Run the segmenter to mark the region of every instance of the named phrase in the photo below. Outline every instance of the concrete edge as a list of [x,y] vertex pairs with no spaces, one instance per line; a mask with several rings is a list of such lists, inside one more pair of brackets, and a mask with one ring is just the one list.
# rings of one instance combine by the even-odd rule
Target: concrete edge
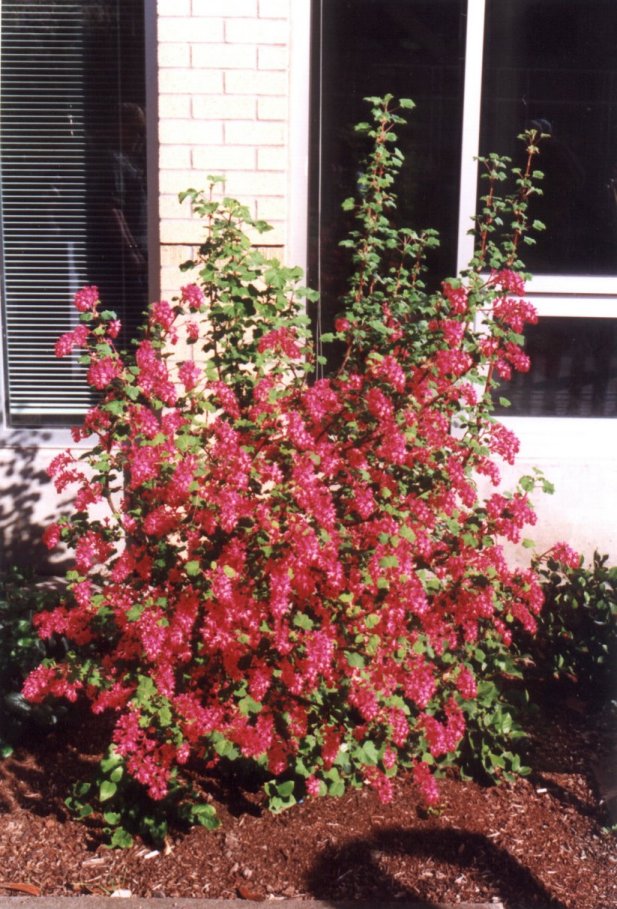
[[487,903],[462,902],[454,904],[445,903],[397,901],[383,902],[379,900],[337,901],[324,901],[272,898],[263,902],[233,899],[169,898],[111,898],[95,896],[57,897],[52,896],[28,897],[18,896],[0,897],[0,909],[52,909],[123,909],[195,909],[248,909],[253,906],[257,909],[273,909],[273,906],[280,905],[287,909],[505,909],[502,902],[498,900]]

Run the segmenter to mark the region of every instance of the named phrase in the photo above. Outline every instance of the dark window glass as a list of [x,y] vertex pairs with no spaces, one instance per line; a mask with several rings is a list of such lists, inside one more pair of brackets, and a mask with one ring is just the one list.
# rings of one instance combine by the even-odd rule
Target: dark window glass
[[533,249],[525,248],[524,260],[532,272],[539,274],[617,275],[617,4],[612,0],[487,0],[481,142],[481,153],[495,151],[520,157],[520,146],[514,137],[525,128],[536,127],[551,136],[542,143],[538,167],[545,172],[543,198],[533,201],[532,214],[546,223],[548,229]]
[[144,31],[143,0],[2,0],[0,89],[2,236],[5,407],[10,425],[66,424],[75,421],[91,402],[77,359],[56,360],[53,347],[57,336],[75,326],[76,317],[71,296],[84,283],[98,284],[105,307],[115,310],[125,326],[124,342],[133,330],[147,301]]
[[409,115],[409,127],[401,131],[399,144],[407,157],[397,188],[400,204],[399,221],[417,228],[437,228],[442,234],[442,246],[432,257],[432,269],[435,281],[455,272],[462,120],[464,46],[466,1],[462,0],[324,0],[314,3],[311,119],[312,127],[312,171],[309,272],[310,283],[322,291],[322,330],[329,331],[349,272],[348,253],[337,245],[350,227],[349,216],[341,214],[341,201],[356,192],[357,173],[363,150],[353,125],[367,118],[368,108],[362,98],[390,93],[398,97],[410,97],[418,106]]
[[617,417],[617,320],[598,318],[562,318],[552,317],[544,319],[526,330],[526,350],[533,364],[529,374],[518,374],[510,383],[504,383],[502,392],[512,403],[511,408],[502,412],[512,416]]

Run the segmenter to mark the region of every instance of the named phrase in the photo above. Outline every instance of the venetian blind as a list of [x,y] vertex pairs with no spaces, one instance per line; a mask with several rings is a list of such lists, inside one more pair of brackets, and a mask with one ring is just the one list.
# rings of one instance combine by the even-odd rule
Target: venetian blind
[[[119,240],[113,238],[114,223],[127,217],[124,211],[128,171],[143,178],[132,209],[145,204],[145,175],[123,145],[122,105],[128,101],[141,117],[143,110],[143,9],[140,0],[106,0],[5,2],[1,3],[0,125],[3,271],[4,377],[7,420],[11,425],[55,425],[73,423],[92,401],[77,356],[64,360],[55,359],[54,343],[59,334],[72,330],[77,321],[71,301],[76,290],[87,283],[99,284],[106,294],[105,305],[124,315],[128,271]],[[141,27],[140,41],[132,32]],[[125,49],[132,46],[127,65]]]

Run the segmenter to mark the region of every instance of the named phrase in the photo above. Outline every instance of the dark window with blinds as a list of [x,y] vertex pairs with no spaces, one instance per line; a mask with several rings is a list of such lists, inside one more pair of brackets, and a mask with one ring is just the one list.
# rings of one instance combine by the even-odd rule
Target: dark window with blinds
[[56,360],[53,346],[58,335],[75,327],[77,315],[71,303],[74,292],[85,283],[98,285],[104,306],[116,311],[124,326],[122,340],[125,344],[135,330],[147,301],[147,234],[146,211],[144,0],[27,0],[0,3],[1,68],[0,73],[0,175],[2,243],[2,303],[5,416],[9,426],[63,426],[77,420],[91,402],[78,359]]

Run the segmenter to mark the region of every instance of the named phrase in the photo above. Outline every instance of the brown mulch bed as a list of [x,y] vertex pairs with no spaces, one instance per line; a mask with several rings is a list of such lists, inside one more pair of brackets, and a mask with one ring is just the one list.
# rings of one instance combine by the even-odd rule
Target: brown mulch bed
[[502,787],[484,787],[474,782],[446,779],[442,784],[442,803],[438,814],[423,811],[411,781],[399,780],[394,802],[384,807],[370,790],[352,791],[343,798],[310,800],[278,816],[264,811],[260,794],[211,779],[209,791],[223,824],[214,833],[201,828],[171,836],[162,851],[139,842],[126,851],[112,851],[98,843],[94,829],[71,820],[63,803],[73,781],[93,767],[95,757],[84,726],[22,745],[0,767],[0,895],[107,895],[122,889],[137,897],[266,898],[365,899],[447,902],[501,901],[505,907],[551,907],[555,909],[609,909],[617,906],[617,837],[605,828],[610,823],[590,769],[612,739],[610,722],[589,722],[585,706],[573,699],[549,708],[536,726],[531,756],[532,776]]

